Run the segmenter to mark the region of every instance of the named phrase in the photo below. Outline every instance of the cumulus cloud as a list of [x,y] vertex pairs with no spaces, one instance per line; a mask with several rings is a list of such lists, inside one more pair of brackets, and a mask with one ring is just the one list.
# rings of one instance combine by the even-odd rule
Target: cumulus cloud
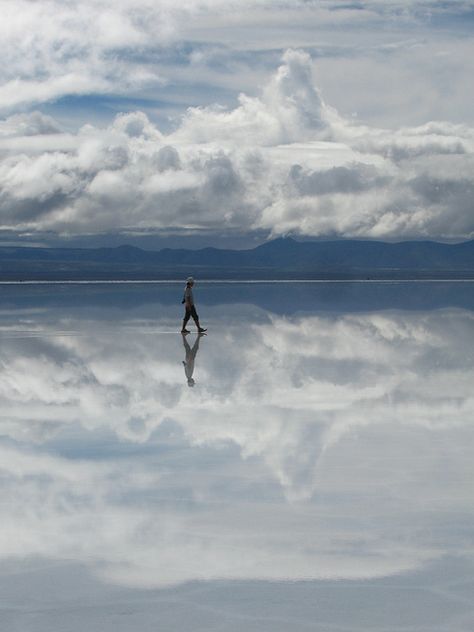
[[163,5],[160,10],[152,11],[152,2],[141,2],[141,11],[137,12],[134,2],[121,1],[112,7],[107,2],[87,2],[77,6],[52,0],[40,3],[32,3],[26,0],[19,0],[14,3],[2,3],[2,23],[0,27],[2,63],[2,86],[0,90],[0,107],[5,109],[28,103],[39,103],[67,95],[125,91],[146,83],[158,83],[163,80],[153,69],[124,58],[124,52],[133,48],[149,47],[153,37],[162,43],[167,41],[167,34],[173,31],[172,19]]
[[60,129],[52,117],[45,115],[38,111],[35,111],[30,113],[13,115],[1,121],[0,122],[0,137],[23,136],[31,136],[53,134],[59,133]]
[[392,131],[359,125],[345,119],[324,101],[314,82],[311,59],[307,53],[288,49],[276,71],[258,97],[241,96],[239,105],[232,110],[220,107],[190,108],[176,131],[164,135],[142,111],[120,114],[106,129],[87,125],[74,134],[60,133],[53,120],[38,113],[11,116],[0,125],[0,151],[5,155],[0,165],[0,226],[5,230],[30,233],[47,231],[61,235],[108,233],[130,233],[170,231],[177,233],[197,230],[211,235],[215,231],[240,234],[262,231],[272,236],[290,233],[296,235],[383,238],[433,238],[466,239],[474,235],[474,221],[471,213],[474,130],[465,125],[437,122]]
[[174,136],[177,142],[203,143],[207,142],[256,144],[258,146],[272,146],[306,140],[309,136],[313,138],[324,138],[329,128],[331,118],[338,116],[324,104],[318,91],[313,83],[310,59],[309,55],[300,51],[289,50],[283,56],[281,65],[264,90],[261,98],[251,98],[243,94],[239,96],[240,106],[228,112],[218,107],[204,108],[190,108],[178,131]]
[[[47,103],[61,98],[93,95],[158,100],[168,99],[172,111],[175,97],[182,102],[185,93],[191,103],[203,103],[196,86],[208,94],[235,92],[235,85],[251,93],[261,84],[263,70],[284,50],[290,47],[302,47],[313,50],[316,56],[334,61],[336,67],[327,67],[324,83],[334,96],[347,92],[347,84],[356,98],[342,96],[341,103],[363,106],[368,113],[379,106],[370,95],[377,94],[377,101],[388,107],[405,103],[404,115],[415,109],[419,115],[434,103],[442,110],[470,112],[463,103],[470,74],[470,47],[464,36],[469,33],[459,16],[469,19],[471,2],[441,3],[431,0],[345,2],[341,0],[310,2],[303,0],[241,0],[230,2],[211,0],[189,0],[177,3],[166,0],[120,0],[112,5],[102,0],[85,0],[79,5],[53,0],[35,3],[24,0],[2,3],[2,23],[0,27],[0,51],[3,62],[0,71],[0,111],[11,112],[16,108]],[[444,89],[452,86],[450,99],[436,99],[438,88]],[[407,82],[411,82],[410,91],[400,94]],[[178,90],[176,84],[186,85],[185,91]],[[445,27],[455,25],[454,35]],[[364,79],[364,88],[356,84]],[[391,80],[387,86],[387,71]]]

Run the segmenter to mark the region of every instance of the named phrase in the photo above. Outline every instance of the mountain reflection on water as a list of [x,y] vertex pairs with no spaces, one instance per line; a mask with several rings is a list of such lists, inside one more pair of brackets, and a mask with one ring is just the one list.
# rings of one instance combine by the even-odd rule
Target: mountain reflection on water
[[[474,312],[457,307],[417,311],[398,310],[317,312],[279,314],[247,302],[244,288],[235,289],[235,303],[202,306],[202,319],[209,329],[193,359],[194,387],[189,389],[183,363],[186,359],[179,330],[181,306],[161,305],[159,288],[144,289],[156,298],[145,307],[92,306],[78,313],[32,301],[28,306],[2,302],[0,317],[1,485],[0,560],[71,560],[86,565],[100,581],[138,588],[174,586],[193,580],[368,580],[423,570],[444,559],[471,560],[473,512]],[[436,292],[436,285],[422,286],[419,291]],[[194,332],[186,339],[192,349],[196,338]]]

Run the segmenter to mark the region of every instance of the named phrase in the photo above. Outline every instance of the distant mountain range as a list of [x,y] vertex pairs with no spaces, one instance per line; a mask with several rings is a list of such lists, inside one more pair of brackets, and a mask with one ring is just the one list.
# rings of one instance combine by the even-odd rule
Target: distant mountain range
[[291,238],[280,238],[248,250],[229,250],[210,248],[197,250],[175,249],[163,249],[159,251],[148,251],[132,246],[92,249],[68,248],[0,247],[0,280],[119,280],[181,279],[191,274],[200,279],[403,279],[411,278],[474,279],[474,241],[452,244],[423,241],[391,243],[372,241],[334,241],[298,242]]

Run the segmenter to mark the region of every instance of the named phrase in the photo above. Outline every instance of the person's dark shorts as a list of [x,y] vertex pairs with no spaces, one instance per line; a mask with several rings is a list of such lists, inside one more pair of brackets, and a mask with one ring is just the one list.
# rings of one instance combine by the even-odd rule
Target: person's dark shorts
[[185,313],[185,317],[189,319],[191,316],[194,319],[198,320],[198,318],[199,318],[194,305],[192,305],[190,309],[186,308]]

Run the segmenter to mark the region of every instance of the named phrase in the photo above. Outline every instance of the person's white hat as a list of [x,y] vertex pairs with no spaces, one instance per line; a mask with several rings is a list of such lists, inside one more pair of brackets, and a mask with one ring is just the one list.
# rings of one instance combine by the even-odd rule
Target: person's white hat
[[186,279],[186,283],[194,283],[194,278],[191,276]]

